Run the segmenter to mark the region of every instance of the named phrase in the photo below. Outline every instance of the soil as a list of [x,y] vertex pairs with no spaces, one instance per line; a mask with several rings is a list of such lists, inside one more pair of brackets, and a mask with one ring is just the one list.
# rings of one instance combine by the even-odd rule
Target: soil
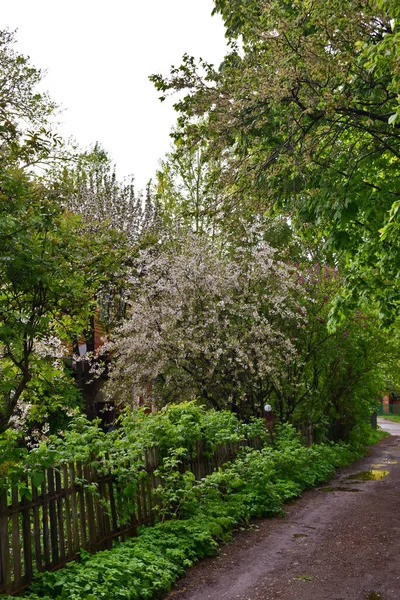
[[305,492],[303,496],[285,508],[285,516],[255,521],[250,529],[237,532],[232,542],[221,547],[219,556],[201,561],[186,574],[164,599],[177,600],[400,600],[400,570],[399,566],[400,548],[400,423],[398,429],[371,449],[367,457],[338,472],[329,484]]

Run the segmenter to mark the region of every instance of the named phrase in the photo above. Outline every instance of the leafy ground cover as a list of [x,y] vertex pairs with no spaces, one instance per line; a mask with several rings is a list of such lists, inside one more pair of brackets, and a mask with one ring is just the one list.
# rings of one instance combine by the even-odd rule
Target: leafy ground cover
[[[248,522],[252,517],[279,514],[285,502],[300,495],[305,488],[314,486],[330,478],[336,468],[350,463],[362,454],[363,448],[360,444],[320,444],[306,447],[292,426],[284,425],[279,428],[274,443],[259,450],[244,448],[238,458],[198,482],[189,473],[180,473],[177,467],[181,459],[179,446],[163,464],[163,477],[164,487],[157,490],[160,500],[156,526],[141,528],[139,536],[94,556],[82,551],[81,562],[73,562],[64,569],[40,575],[25,596],[31,600],[73,600],[122,599],[131,600],[155,598],[169,589],[174,581],[183,574],[185,569],[204,557],[217,553],[219,544],[228,539],[237,525]],[[364,440],[372,444],[381,434],[364,431]]]

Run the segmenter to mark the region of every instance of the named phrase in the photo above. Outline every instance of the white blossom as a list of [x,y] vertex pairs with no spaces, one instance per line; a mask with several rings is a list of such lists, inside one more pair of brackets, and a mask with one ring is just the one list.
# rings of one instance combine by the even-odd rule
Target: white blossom
[[292,331],[305,322],[297,298],[302,291],[292,268],[274,259],[274,250],[265,244],[239,248],[225,254],[209,240],[190,235],[179,249],[173,248],[156,256],[149,251],[142,253],[142,276],[135,281],[136,291],[130,303],[129,317],[119,331],[113,343],[106,346],[114,358],[108,393],[126,402],[136,399],[151,385],[153,396],[161,402],[199,397],[218,407],[247,402],[254,402],[261,406],[265,396],[283,365],[291,361],[295,353],[294,344],[284,332],[290,322]]

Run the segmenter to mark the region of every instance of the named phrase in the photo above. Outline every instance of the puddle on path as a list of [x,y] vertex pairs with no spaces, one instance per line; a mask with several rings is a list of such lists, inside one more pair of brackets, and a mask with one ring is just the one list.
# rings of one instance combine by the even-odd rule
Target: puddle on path
[[308,537],[308,534],[298,533],[292,535],[294,536],[292,537],[297,538],[304,538]]
[[319,491],[324,492],[334,492],[338,491],[349,492],[359,492],[362,490],[355,488],[346,487],[340,486],[330,486],[332,487],[328,487],[320,488]]
[[372,469],[370,470],[361,472],[347,476],[345,479],[347,481],[351,480],[356,482],[363,481],[378,481],[384,479],[390,472],[387,470]]
[[382,595],[380,593],[374,592],[370,592],[369,594],[365,596],[365,600],[384,600]]

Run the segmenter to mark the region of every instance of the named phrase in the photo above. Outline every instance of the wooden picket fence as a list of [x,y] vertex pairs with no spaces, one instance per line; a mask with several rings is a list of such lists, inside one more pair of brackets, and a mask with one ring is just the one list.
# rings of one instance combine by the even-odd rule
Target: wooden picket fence
[[[35,487],[32,481],[26,477],[22,482],[29,493],[21,494],[21,487],[9,486],[8,490],[0,491],[0,593],[17,594],[28,587],[36,573],[61,568],[74,559],[78,559],[81,548],[93,552],[111,548],[115,540],[121,541],[136,535],[138,525],[153,523],[156,498],[152,491],[161,483],[154,473],[158,465],[157,453],[154,449],[145,453],[145,468],[138,479],[139,483],[134,501],[135,511],[127,517],[124,511],[124,501],[122,491],[112,473],[101,475],[91,466],[85,465],[78,461],[46,469],[43,482],[39,488]],[[197,442],[195,458],[181,465],[184,470],[191,470],[198,480],[236,456],[242,445],[260,448],[261,443],[258,437],[250,440],[218,446],[211,457],[205,455],[203,441]]]

